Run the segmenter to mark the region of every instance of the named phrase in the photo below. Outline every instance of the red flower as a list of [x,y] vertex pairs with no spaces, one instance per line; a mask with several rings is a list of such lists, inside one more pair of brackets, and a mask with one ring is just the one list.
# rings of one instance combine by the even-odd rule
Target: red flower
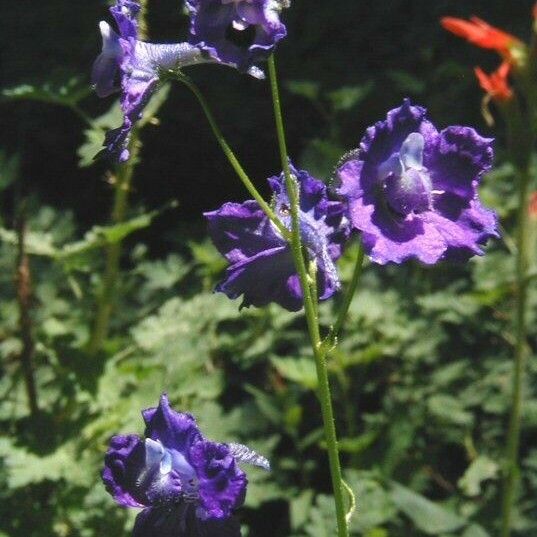
[[462,19],[451,17],[445,17],[441,19],[441,24],[445,29],[477,46],[488,49],[492,49],[498,52],[505,59],[512,62],[511,48],[515,46],[523,46],[522,42],[514,36],[497,28],[490,25],[478,17],[471,17],[469,21]]
[[529,201],[528,209],[530,218],[533,220],[537,220],[537,191],[536,193],[535,191],[531,193]]
[[504,102],[510,100],[513,96],[513,91],[508,82],[508,78],[511,68],[511,64],[505,60],[497,70],[490,74],[485,73],[481,68],[477,67],[474,70],[479,83],[481,87],[492,99]]
[[537,19],[537,2],[536,2],[533,7],[533,17],[536,21]]

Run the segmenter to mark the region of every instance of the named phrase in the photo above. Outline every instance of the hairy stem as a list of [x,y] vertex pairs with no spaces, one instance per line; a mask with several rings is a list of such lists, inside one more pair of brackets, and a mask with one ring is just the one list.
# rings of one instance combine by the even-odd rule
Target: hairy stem
[[[122,247],[121,240],[106,246],[105,270],[97,301],[97,310],[91,335],[87,348],[88,355],[96,355],[101,349],[108,336],[110,320],[116,300],[116,293]],[[125,163],[119,165],[114,180],[114,202],[111,214],[111,224],[119,224],[126,219],[128,208],[129,193],[140,147],[136,130],[134,130],[129,145],[130,159]]]
[[527,168],[522,172],[519,189],[518,226],[516,240],[517,244],[516,267],[515,350],[513,369],[513,379],[511,411],[506,446],[506,464],[503,488],[501,537],[509,537],[511,533],[512,519],[512,513],[515,492],[519,477],[518,455],[520,440],[524,380],[527,358],[527,299],[529,256],[530,249],[529,238],[528,205],[529,197],[529,172]]
[[25,247],[26,231],[26,216],[25,205],[23,201],[20,206],[16,220],[16,229],[18,241],[18,248],[16,264],[16,274],[15,279],[19,312],[19,327],[22,346],[20,357],[30,412],[32,416],[38,415],[39,410],[38,397],[32,362],[35,349],[35,345],[32,331],[31,308],[31,274],[29,260]]
[[291,173],[286,144],[274,56],[270,56],[268,64],[270,81],[281,161],[286,183],[289,198],[292,224],[291,247],[295,263],[300,280],[308,329],[315,361],[318,380],[318,393],[321,406],[325,437],[327,446],[330,470],[335,501],[338,537],[348,537],[348,531],[344,501],[344,488],[339,457],[336,430],[326,360],[326,355],[321,341],[319,324],[316,305],[318,298],[312,294],[312,289],[309,283],[307,268],[302,249],[299,216],[299,192],[297,183]]
[[188,87],[196,97],[201,106],[216,139],[225,155],[236,173],[248,191],[257,202],[261,208],[283,236],[286,237],[289,235],[288,230],[283,225],[270,206],[263,198],[256,188],[236,157],[226,140],[219,127],[205,98],[195,83],[188,77],[183,74],[178,74],[177,79]]
[[[108,336],[110,319],[116,300],[117,281],[119,273],[122,243],[119,241],[106,247],[105,270],[97,302],[97,310],[90,338],[87,347],[88,354],[93,355],[97,354],[101,349]],[[114,179],[114,201],[111,216],[111,223],[116,224],[123,222],[127,216],[129,196],[133,174],[137,163],[140,146],[138,135],[138,131],[135,127],[132,132],[129,144],[130,157],[128,161],[118,166]],[[147,39],[147,8],[148,0],[140,0],[140,11],[138,19],[138,39],[143,40]]]

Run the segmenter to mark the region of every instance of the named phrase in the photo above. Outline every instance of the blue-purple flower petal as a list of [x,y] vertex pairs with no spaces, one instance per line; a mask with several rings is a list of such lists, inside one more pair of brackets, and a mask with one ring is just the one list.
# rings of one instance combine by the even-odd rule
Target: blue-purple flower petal
[[196,514],[196,507],[191,504],[182,504],[171,510],[168,506],[147,508],[137,516],[133,533],[133,537],[241,537],[240,525],[235,517],[230,517],[226,519],[215,519],[201,520]]
[[402,106],[388,112],[386,120],[378,122],[367,130],[358,150],[350,154],[339,166],[336,173],[336,191],[348,204],[349,217],[354,228],[361,232],[364,249],[373,261],[382,264],[390,262],[400,263],[413,257],[427,264],[433,264],[443,259],[467,259],[473,255],[483,253],[481,247],[490,237],[498,237],[496,215],[481,205],[478,199],[477,187],[484,173],[490,169],[493,157],[492,140],[479,135],[469,127],[450,127],[440,132],[427,120],[425,108],[411,105],[407,99]]
[[142,414],[146,425],[145,436],[153,440],[160,441],[164,447],[175,450],[182,453],[187,453],[194,442],[202,437],[194,417],[187,413],[180,413],[173,410],[170,405],[167,395],[163,394],[160,399],[158,407],[144,410]]
[[120,100],[124,118],[123,125],[108,132],[104,141],[105,153],[114,156],[120,161],[126,161],[130,155],[128,147],[132,129],[141,118],[144,109],[152,96],[158,89],[166,72],[197,64],[217,61],[212,59],[198,47],[187,43],[161,44],[144,43],[138,39],[137,17],[140,9],[139,3],[129,0],[118,0],[110,10],[116,21],[119,31],[119,35],[114,32],[106,22],[101,22],[100,27],[103,40],[102,52],[95,61],[92,72],[92,82],[98,95],[102,97],[109,95],[118,89],[122,90]]
[[[226,203],[220,209],[205,214],[209,222],[209,233],[215,245],[230,263],[224,279],[215,289],[233,299],[243,296],[241,307],[255,306],[260,307],[274,302],[291,311],[297,311],[303,306],[303,297],[290,246],[254,200],[242,204]],[[301,238],[311,260],[315,261],[317,270],[317,286],[320,300],[328,299],[339,289],[340,285],[335,262],[341,255],[343,246],[348,237],[349,231],[344,204],[339,201],[329,201],[325,184],[306,173],[292,167],[292,172],[298,182],[300,193],[300,210],[299,214]],[[269,185],[273,191],[275,212],[287,229],[291,229],[290,204],[283,175],[269,178]]]
[[254,76],[259,77],[259,70],[255,64],[260,61],[267,59],[278,42],[286,36],[286,28],[279,18],[279,14],[283,6],[282,2],[278,0],[187,0],[187,6],[191,14],[190,42],[199,46],[218,61],[235,67],[244,72],[248,72]]
[[119,505],[126,507],[140,507],[145,509],[137,516],[134,532],[134,537],[187,537],[240,537],[240,526],[232,517],[233,511],[243,504],[246,492],[247,477],[237,464],[244,462],[270,469],[268,460],[243,445],[218,443],[206,440],[198,429],[195,419],[191,415],[174,411],[170,406],[168,398],[164,393],[157,407],[142,411],[146,427],[146,437],[142,439],[135,435],[115,436],[111,439],[102,475],[106,487]]
[[199,513],[202,519],[221,519],[228,518],[234,510],[243,504],[246,492],[247,480],[245,473],[238,467],[234,457],[228,445],[202,440],[194,444],[190,452],[190,461],[195,470],[199,485]]

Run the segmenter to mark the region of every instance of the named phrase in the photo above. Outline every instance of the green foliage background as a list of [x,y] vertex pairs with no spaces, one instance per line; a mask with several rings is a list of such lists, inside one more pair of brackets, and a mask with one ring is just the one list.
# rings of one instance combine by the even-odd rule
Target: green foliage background
[[[238,311],[238,303],[211,292],[226,266],[206,238],[198,213],[229,199],[246,198],[224,163],[192,99],[176,88],[156,100],[146,118],[159,114],[161,128],[148,127],[128,222],[114,227],[105,226],[111,188],[103,181],[104,164],[90,165],[104,129],[119,122],[117,105],[109,110],[88,93],[86,68],[98,49],[94,26],[104,15],[103,4],[82,5],[85,41],[73,30],[54,42],[51,27],[68,3],[56,2],[49,14],[22,1],[7,8],[7,22],[24,14],[55,55],[47,63],[59,68],[64,50],[69,76],[34,67],[36,50],[26,45],[15,62],[6,43],[8,82],[0,112],[10,133],[1,137],[5,149],[0,154],[0,268],[0,536],[20,537],[128,535],[135,514],[116,507],[101,485],[99,474],[108,438],[116,432],[142,432],[141,409],[154,405],[165,390],[176,408],[195,413],[206,435],[221,441],[237,440],[255,448],[272,460],[272,474],[252,469],[246,504],[239,514],[247,536],[323,537],[331,535],[334,519],[318,403],[315,396],[316,378],[301,314],[290,314],[276,307]],[[513,280],[512,232],[516,204],[514,171],[503,155],[500,124],[496,170],[485,179],[481,197],[499,212],[505,230],[504,239],[489,246],[487,255],[464,266],[442,265],[430,269],[411,263],[398,267],[367,266],[340,345],[330,364],[345,475],[359,502],[351,527],[353,537],[485,537],[497,533],[501,462],[510,394]],[[289,13],[290,39],[280,50],[292,153],[302,166],[328,181],[337,158],[359,140],[364,128],[407,95],[429,106],[436,123],[471,123],[484,130],[469,58],[486,65],[489,58],[443,35],[436,21],[441,14],[480,15],[524,37],[528,35],[530,1],[507,7],[505,2],[391,2],[373,4],[356,2],[322,3],[296,1]],[[260,185],[278,167],[267,89],[223,70],[218,85],[209,85],[213,73],[202,68],[197,76],[217,108],[217,114]],[[36,342],[35,367],[41,413],[30,418],[20,364],[21,345],[13,280],[17,241],[12,224],[14,203],[21,193],[30,195],[28,247],[33,279],[33,329]],[[526,391],[522,453],[523,475],[516,505],[515,529],[521,537],[537,533],[537,449],[531,440],[537,434],[537,363],[532,355]],[[90,359],[84,352],[102,271],[102,246],[127,238],[110,339],[102,353]],[[155,34],[170,38],[170,23],[151,6]],[[530,344],[535,351],[537,291],[531,284]],[[349,280],[356,246],[351,246],[339,265],[343,280]],[[321,306],[323,326],[330,327],[338,300]],[[86,130],[78,116],[81,108],[100,118]],[[176,12],[171,22],[185,23]]]

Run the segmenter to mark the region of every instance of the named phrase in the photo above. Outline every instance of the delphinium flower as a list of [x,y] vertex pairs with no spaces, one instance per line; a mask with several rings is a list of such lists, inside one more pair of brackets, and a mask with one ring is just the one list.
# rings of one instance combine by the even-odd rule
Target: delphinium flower
[[[209,223],[209,233],[215,245],[230,263],[223,281],[215,289],[233,299],[243,295],[242,307],[253,305],[259,307],[274,302],[291,311],[298,311],[304,305],[299,277],[296,271],[290,246],[256,202],[251,200],[243,203],[226,203],[220,209],[205,214]],[[341,287],[334,261],[341,257],[343,245],[348,236],[349,226],[344,216],[345,208],[342,202],[328,200],[326,185],[310,176],[308,172],[291,168],[299,186],[300,206],[299,214],[301,238],[310,261],[315,261],[319,300],[327,300]],[[274,210],[287,229],[291,229],[290,204],[283,174],[268,180],[274,195]]]
[[439,132],[426,118],[426,110],[405,100],[402,106],[388,112],[386,119],[368,128],[358,150],[345,157],[336,172],[336,190],[348,203],[350,219],[354,228],[361,232],[363,247],[373,261],[382,264],[414,258],[431,265],[442,259],[466,259],[473,255],[482,253],[481,247],[489,237],[498,237],[495,213],[483,207],[478,198],[477,187],[483,175],[491,166],[493,157],[492,140],[480,136],[473,128],[457,126],[449,127]]
[[102,52],[95,61],[92,72],[92,82],[99,97],[105,97],[121,89],[121,103],[124,119],[122,126],[107,133],[104,144],[106,151],[123,162],[129,158],[128,143],[132,128],[141,117],[144,109],[153,94],[158,88],[168,71],[196,64],[215,61],[199,48],[188,43],[162,44],[147,43],[138,39],[137,19],[140,9],[139,3],[133,0],[117,0],[110,10],[118,26],[119,35],[104,20],[99,24],[103,42]]
[[187,4],[191,17],[190,42],[199,46],[217,60],[234,66],[244,72],[249,72],[255,76],[263,76],[261,70],[254,63],[266,59],[280,40],[286,36],[286,28],[279,18],[279,14],[283,7],[287,7],[285,0],[187,0]]
[[205,439],[199,430],[194,418],[191,414],[177,412],[171,409],[167,395],[162,395],[158,407],[148,409],[142,412],[146,427],[144,438],[131,434],[112,437],[106,456],[102,477],[108,491],[119,505],[126,507],[144,508],[137,516],[134,531],[134,537],[240,537],[240,526],[232,514],[244,502],[247,485],[246,474],[239,468],[238,463],[249,463],[269,471],[270,465],[266,459],[241,444],[218,443]]

